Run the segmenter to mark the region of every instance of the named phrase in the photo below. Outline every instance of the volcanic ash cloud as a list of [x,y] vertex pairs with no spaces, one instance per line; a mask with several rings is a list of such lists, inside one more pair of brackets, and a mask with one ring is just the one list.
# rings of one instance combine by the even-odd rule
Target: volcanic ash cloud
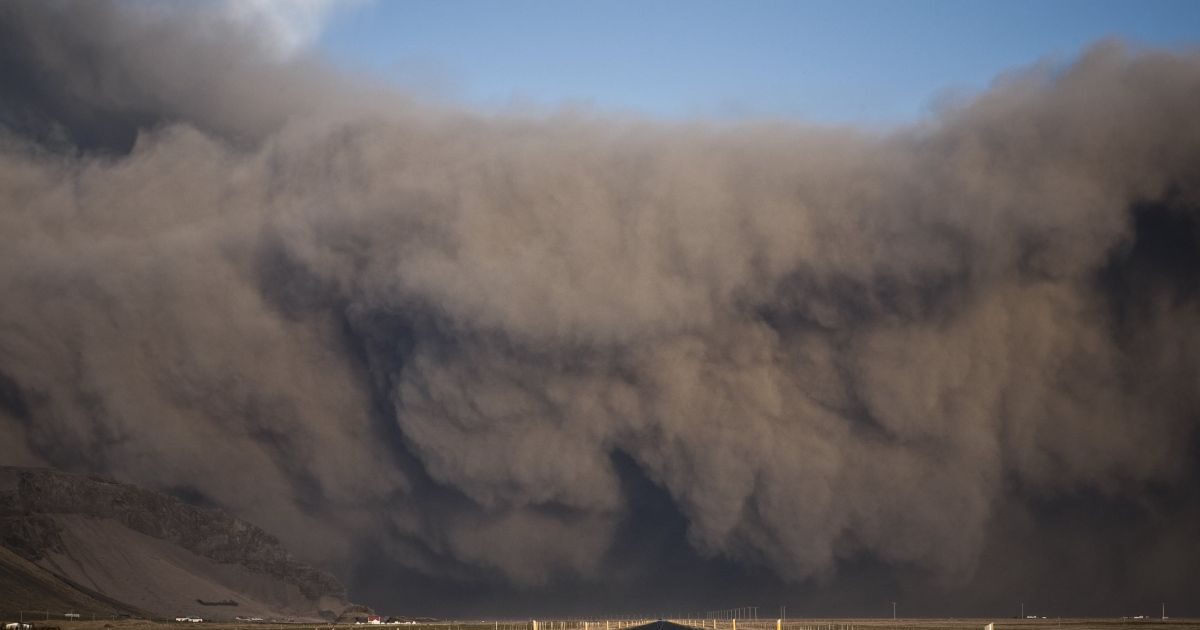
[[967,105],[907,129],[885,134],[750,121],[733,124],[655,123],[590,113],[486,115],[430,108],[337,73],[304,54],[282,62],[244,27],[192,8],[188,19],[140,5],[49,3],[8,4],[0,13],[0,120],[0,458],[98,472],[158,487],[192,489],[332,563],[348,563],[354,539],[370,538],[397,563],[444,575],[482,567],[518,584],[537,585],[557,575],[599,576],[630,505],[613,464],[622,452],[677,503],[696,553],[769,568],[787,580],[830,575],[842,559],[864,555],[958,580],[971,575],[988,540],[1005,534],[990,523],[1000,507],[1087,490],[1121,498],[1187,483],[1200,393],[1200,186],[1200,56],[1098,45],[1071,66],[1012,75]]

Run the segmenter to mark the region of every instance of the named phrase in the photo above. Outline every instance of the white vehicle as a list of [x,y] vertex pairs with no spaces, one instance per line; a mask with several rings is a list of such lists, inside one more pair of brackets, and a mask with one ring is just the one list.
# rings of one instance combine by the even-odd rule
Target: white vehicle
[[176,622],[199,623],[203,621],[203,619],[198,617],[188,616],[182,616],[180,617],[176,617],[175,620]]
[[27,623],[12,622],[4,624],[4,630],[32,630],[32,625]]

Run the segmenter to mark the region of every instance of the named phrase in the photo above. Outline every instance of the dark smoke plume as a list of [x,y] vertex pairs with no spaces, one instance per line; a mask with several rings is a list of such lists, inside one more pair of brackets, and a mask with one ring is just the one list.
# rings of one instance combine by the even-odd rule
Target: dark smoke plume
[[1158,602],[1160,596],[1200,601],[1190,570],[1200,559],[1200,116],[1200,54],[1138,50],[1103,42],[1066,67],[1037,67],[1004,77],[979,97],[902,131],[873,133],[774,122],[656,123],[585,112],[491,115],[424,106],[303,56],[280,61],[248,30],[205,6],[30,1],[0,4],[0,460],[97,472],[221,504],[348,576],[382,608],[497,611],[550,594],[565,606],[709,605],[712,593],[768,605],[789,596],[816,611],[863,613],[898,594],[934,615],[945,592],[982,614],[1036,591],[1065,614]]

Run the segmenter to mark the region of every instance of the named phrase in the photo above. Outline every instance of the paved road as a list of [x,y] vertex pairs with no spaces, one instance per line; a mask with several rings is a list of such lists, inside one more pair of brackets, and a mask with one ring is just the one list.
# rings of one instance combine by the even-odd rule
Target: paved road
[[629,629],[627,630],[695,630],[690,626],[686,626],[668,621],[659,620]]

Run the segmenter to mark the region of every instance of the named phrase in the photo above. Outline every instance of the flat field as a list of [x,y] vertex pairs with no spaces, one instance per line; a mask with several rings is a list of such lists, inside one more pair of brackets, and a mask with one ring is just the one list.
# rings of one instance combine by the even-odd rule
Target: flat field
[[[981,630],[989,623],[994,623],[994,630],[1200,630],[1200,619],[1191,618],[1142,620],[1111,618],[1015,619],[1007,618],[969,618],[888,619],[868,618],[864,619],[788,619],[783,622],[783,630]],[[389,630],[533,630],[529,621],[499,620],[450,620],[426,623],[373,626],[367,625],[292,623],[249,623],[229,622],[181,623],[133,619],[68,621],[52,617],[49,621],[36,617],[26,619],[38,630],[301,630],[347,629],[351,628]],[[584,630],[584,620],[545,620],[539,622],[539,630]],[[775,630],[776,622],[760,620],[756,622],[738,620],[737,630]],[[612,620],[606,625],[611,630],[634,627],[646,623]],[[587,621],[587,630],[604,630],[606,623],[603,619]],[[732,630],[732,625],[727,621],[719,621],[716,630]],[[712,629],[712,622],[695,621],[694,626]]]

